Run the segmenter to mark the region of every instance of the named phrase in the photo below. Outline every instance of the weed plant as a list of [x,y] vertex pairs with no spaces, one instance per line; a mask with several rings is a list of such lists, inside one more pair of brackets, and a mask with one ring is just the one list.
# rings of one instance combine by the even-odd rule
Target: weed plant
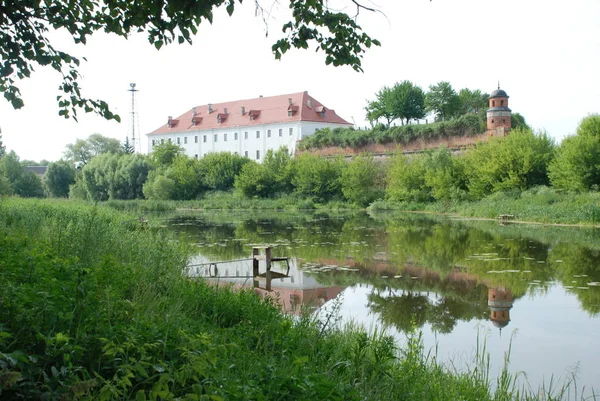
[[189,253],[186,247],[160,230],[144,226],[135,216],[101,207],[73,203],[9,199],[0,201],[0,399],[97,400],[127,399],[247,400],[502,400],[537,397],[519,394],[510,386],[502,386],[492,393],[489,380],[477,372],[451,372],[424,355],[419,336],[411,336],[406,347],[398,350],[392,339],[381,333],[369,334],[358,328],[341,329],[319,325],[307,315],[295,320],[280,313],[273,303],[262,300],[249,291],[235,292],[187,278],[183,274]]

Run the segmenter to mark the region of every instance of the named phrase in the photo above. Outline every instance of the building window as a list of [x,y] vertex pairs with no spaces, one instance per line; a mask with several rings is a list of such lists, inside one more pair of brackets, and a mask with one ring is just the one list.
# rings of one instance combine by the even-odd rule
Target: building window
[[292,136],[293,134],[293,129],[291,126],[289,129],[289,135]]
[[245,157],[248,157],[248,151],[245,151]]
[[248,139],[248,132],[245,132],[244,135],[244,139]]
[[271,136],[271,130],[267,130],[267,137],[270,138]]
[[259,160],[260,158],[260,152],[258,149],[256,152],[256,159]]
[[227,141],[227,133],[225,133],[224,136],[224,141]]
[[195,143],[198,143],[198,136],[195,136]]
[[184,144],[187,144],[187,137],[184,137]]
[[279,131],[279,137],[282,137],[283,129],[280,128]]
[[176,139],[177,144],[180,144],[180,139],[178,136]]
[[203,142],[206,143],[207,141],[207,135],[203,135]]
[[218,134],[214,134],[214,142],[217,142],[218,140]]
[[198,154],[195,154],[195,159],[198,159]]
[[256,138],[260,138],[260,131],[256,131]]
[[164,144],[164,139],[161,139],[161,144]]
[[238,140],[238,134],[236,131],[234,134],[234,140]]
[[170,138],[168,138],[168,142],[171,143],[172,143],[172,139]]
[[236,155],[240,155],[239,154],[237,151],[233,153]]
[[152,146],[155,146],[155,141],[153,138],[152,142]]

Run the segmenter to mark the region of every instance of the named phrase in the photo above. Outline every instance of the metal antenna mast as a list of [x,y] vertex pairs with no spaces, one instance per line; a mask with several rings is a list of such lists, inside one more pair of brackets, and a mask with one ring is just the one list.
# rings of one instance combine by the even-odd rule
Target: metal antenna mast
[[[127,91],[131,92],[131,103],[130,122],[132,145],[135,154],[139,149],[139,132],[137,138],[136,136],[136,127],[137,123],[135,103],[135,93],[139,91],[136,88],[136,83],[130,83],[130,89]],[[139,131],[139,126],[137,130]]]

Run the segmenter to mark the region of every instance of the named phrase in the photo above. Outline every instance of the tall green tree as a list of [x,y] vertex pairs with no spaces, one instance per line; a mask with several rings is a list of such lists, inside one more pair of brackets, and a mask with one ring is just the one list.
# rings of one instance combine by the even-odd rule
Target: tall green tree
[[511,128],[513,129],[517,128],[526,129],[530,129],[530,128],[525,119],[520,113],[512,113],[511,120]]
[[163,167],[170,166],[176,158],[183,153],[183,149],[178,145],[167,140],[166,142],[159,144],[154,147],[152,152],[150,156],[155,165],[159,167]]
[[342,160],[334,160],[321,157],[311,154],[305,153],[295,159],[295,175],[292,182],[295,188],[296,193],[302,196],[314,198],[318,201],[325,201],[342,197],[340,176],[345,162]]
[[75,183],[76,171],[72,164],[64,160],[61,160],[57,162],[50,163],[43,177],[43,184],[48,194],[53,197],[63,197],[65,198],[69,196],[69,187]]
[[345,198],[351,202],[361,206],[366,206],[375,200],[383,198],[385,185],[385,171],[382,165],[375,162],[372,155],[359,155],[351,161],[342,169],[342,173],[340,178],[342,191]]
[[86,164],[94,157],[100,154],[107,153],[117,154],[122,153],[122,147],[120,143],[117,139],[106,137],[98,133],[90,135],[87,139],[77,139],[75,143],[66,145],[66,149],[64,155],[66,159],[74,163]]
[[227,152],[214,152],[206,155],[198,161],[198,170],[204,187],[213,190],[228,190],[233,188],[235,178],[241,171],[244,165],[249,162],[248,158]]
[[550,165],[549,170],[550,179],[553,186],[559,189],[574,191],[584,191],[592,189],[600,190],[600,114],[595,114],[587,117],[582,120],[577,130],[577,135],[565,138],[558,149],[557,156]]
[[128,137],[126,137],[126,138],[122,145],[122,152],[125,154],[131,154],[135,153],[135,149],[134,148],[130,142]]
[[41,180],[34,172],[26,172],[15,152],[11,151],[0,159],[0,176],[5,176],[3,191],[7,191],[7,188],[10,188],[13,194],[23,197],[43,197],[44,193]]
[[394,97],[392,89],[386,86],[385,86],[376,93],[376,100],[368,102],[368,103],[365,109],[367,114],[367,119],[370,121],[377,121],[383,118],[386,120],[388,127],[395,118],[394,107]]
[[[49,29],[65,32],[70,35],[76,44],[85,44],[91,35],[98,31],[126,38],[134,32],[146,32],[150,43],[159,49],[165,44],[191,42],[202,21],[213,22],[213,12],[219,8],[225,8],[230,15],[234,12],[237,2],[233,0],[178,1],[174,0],[138,2],[101,0],[73,2],[69,0],[55,0],[40,2],[36,0],[3,1],[0,13],[0,90],[15,109],[23,107],[24,102],[17,84],[18,80],[28,77],[37,66],[48,66],[61,73],[63,80],[59,88],[60,93],[57,98],[61,116],[77,118],[77,111],[97,112],[108,119],[121,120],[110,111],[107,102],[83,97],[79,84],[81,59],[57,48]],[[289,0],[289,7],[294,18],[283,25],[282,38],[276,41],[272,47],[275,58],[279,59],[288,49],[307,49],[311,43],[324,53],[326,64],[347,65],[358,71],[362,71],[361,58],[366,49],[381,44],[362,31],[354,16],[328,7],[326,0]],[[352,0],[351,5],[367,11],[358,1]],[[263,10],[260,0],[255,0],[257,10]]]
[[6,153],[6,149],[3,143],[2,138],[2,132],[0,127],[0,158],[2,158]]
[[464,88],[459,91],[458,95],[459,107],[459,114],[463,115],[468,113],[479,114],[479,112],[483,110],[487,110],[488,106],[489,94],[483,93],[478,89],[473,91],[467,88]]
[[444,120],[442,121],[449,119],[458,115],[460,108],[460,100],[454,89],[452,87],[450,83],[446,81],[442,81],[429,87],[429,91],[426,95],[426,102],[427,110],[434,113],[437,119]]
[[494,192],[509,190],[524,190],[539,185],[549,185],[548,167],[555,154],[555,146],[553,140],[545,133],[536,133],[527,129],[515,129],[505,138],[493,138],[488,142],[481,143],[467,152],[465,156],[465,168],[468,178],[468,184],[470,195],[478,200]]
[[394,119],[398,118],[401,120],[403,125],[413,120],[424,118],[426,113],[425,102],[425,95],[422,89],[409,81],[405,80],[400,83],[397,83],[392,87],[391,92],[392,92],[389,106],[392,111]]

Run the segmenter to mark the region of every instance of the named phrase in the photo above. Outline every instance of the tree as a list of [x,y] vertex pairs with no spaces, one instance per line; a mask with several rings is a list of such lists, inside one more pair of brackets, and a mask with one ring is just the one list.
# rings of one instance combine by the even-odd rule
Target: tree
[[600,115],[596,114],[587,117],[582,120],[577,130],[577,135],[565,138],[558,149],[557,156],[550,165],[549,170],[549,174],[552,185],[559,189],[574,191],[585,191],[593,188],[597,190],[600,185]]
[[377,164],[371,155],[359,155],[352,160],[342,171],[341,180],[342,193],[347,200],[361,206],[367,206],[372,202],[383,197],[384,193],[384,171],[382,166]]
[[4,177],[3,183],[1,185],[5,188],[1,190],[8,193],[10,192],[22,197],[43,197],[44,193],[40,178],[34,172],[26,172],[15,152],[11,151],[0,159],[0,176]]
[[393,201],[401,202],[406,201],[427,201],[431,199],[425,180],[425,175],[426,171],[425,164],[425,155],[420,155],[409,159],[400,152],[392,158],[387,178],[387,184],[386,191],[389,198]]
[[138,154],[125,154],[118,156],[118,162],[112,179],[109,186],[109,195],[110,199],[122,199],[126,200],[135,199],[143,199],[143,186],[147,180],[149,172],[152,170],[152,165],[146,156]]
[[343,166],[345,162],[342,160],[334,160],[328,159],[311,154],[305,153],[295,159],[296,169],[296,173],[292,181],[296,191],[299,195],[307,197],[313,197],[320,201],[325,201],[342,197],[340,179]]
[[266,198],[274,195],[275,176],[272,171],[268,170],[265,166],[254,161],[251,161],[244,165],[239,175],[235,179],[234,187],[245,196],[250,198],[257,197]]
[[514,129],[519,128],[526,129],[530,129],[530,128],[526,122],[525,118],[519,113],[512,113],[511,118],[511,128]]
[[53,197],[69,197],[69,189],[71,185],[75,184],[76,171],[72,164],[63,160],[57,161],[59,162],[50,163],[43,177],[43,184],[48,194]]
[[425,95],[422,89],[409,81],[406,80],[400,83],[396,83],[392,89],[390,99],[391,103],[389,106],[392,111],[394,119],[398,118],[401,119],[403,126],[406,121],[407,125],[411,120],[424,118],[426,113],[425,104]]
[[4,145],[3,145],[1,129],[0,127],[0,158],[1,158],[6,154],[6,150]]
[[388,127],[395,118],[396,119],[393,108],[393,94],[391,88],[385,86],[379,90],[376,95],[376,100],[369,102],[365,109],[367,114],[367,119],[370,121],[377,121],[382,118],[386,119]]
[[453,117],[458,114],[460,107],[460,101],[458,96],[449,82],[443,81],[429,87],[430,91],[426,95],[426,101],[427,109],[435,114],[438,119],[445,120]]
[[468,88],[464,88],[459,91],[458,95],[459,107],[460,107],[459,114],[462,115],[469,113],[478,114],[482,110],[487,110],[488,106],[489,94],[483,93],[479,90],[472,91]]
[[548,166],[555,154],[555,146],[553,140],[545,133],[538,133],[525,129],[515,129],[507,137],[499,138],[494,138],[488,142],[481,143],[467,152],[465,156],[465,168],[468,178],[468,186],[470,195],[477,199],[482,198],[494,192],[509,190],[525,190],[534,186],[549,184],[548,173]]
[[117,139],[106,137],[96,133],[91,135],[86,139],[77,139],[75,143],[66,145],[66,150],[64,154],[66,159],[74,163],[80,163],[84,165],[88,163],[92,158],[100,154],[107,153],[111,153],[115,154],[122,153],[122,147],[120,143]]
[[154,147],[150,157],[157,167],[163,166],[169,166],[172,164],[176,157],[182,154],[183,150],[179,145],[175,144],[170,141],[166,141],[166,142],[159,144]]
[[[61,116],[77,118],[77,111],[82,109],[86,112],[99,112],[104,118],[120,121],[119,117],[111,112],[105,101],[87,99],[82,95],[78,80],[82,77],[79,71],[80,59],[54,47],[50,34],[50,28],[69,33],[75,42],[85,44],[90,36],[98,31],[127,38],[131,34],[137,32],[147,32],[149,42],[159,49],[164,45],[175,41],[191,43],[200,23],[205,20],[212,23],[214,10],[224,6],[230,15],[234,12],[236,0],[205,0],[145,2],[111,1],[102,0],[77,2],[77,7],[69,0],[56,0],[41,2],[35,0],[3,1],[0,14],[0,90],[15,109],[23,107],[24,103],[19,89],[16,85],[18,79],[29,77],[36,66],[49,66],[62,75],[63,79],[59,87],[60,93],[57,98]],[[283,26],[283,36],[271,47],[276,59],[291,48],[306,49],[313,42],[317,49],[324,52],[326,64],[347,65],[361,72],[361,58],[367,48],[381,44],[363,32],[353,16],[329,8],[326,1],[290,0],[289,5],[294,18]],[[358,10],[374,10],[363,6],[356,0],[351,0]],[[259,0],[255,0],[257,10],[262,10]]]
[[241,171],[244,165],[250,161],[248,158],[227,152],[215,152],[206,155],[198,161],[198,171],[201,177],[203,186],[213,190],[228,190],[233,188],[235,178]]
[[129,139],[127,136],[123,144],[122,145],[122,152],[125,154],[131,154],[135,153],[135,149],[134,148],[129,141]]

